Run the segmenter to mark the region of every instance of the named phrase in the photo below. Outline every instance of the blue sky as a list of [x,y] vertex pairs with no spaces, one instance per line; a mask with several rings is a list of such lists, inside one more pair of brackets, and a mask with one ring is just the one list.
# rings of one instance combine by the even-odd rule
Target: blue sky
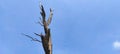
[[[119,5],[120,1],[118,0],[53,0],[44,0],[42,1],[41,1],[44,6],[47,13],[47,18],[49,15],[49,8],[51,8],[54,10],[54,14],[52,22],[50,26],[52,35],[53,45],[53,54],[120,54],[120,3]],[[40,16],[39,11],[40,11],[39,6],[39,1],[41,0],[0,0],[0,54],[43,54],[43,49],[41,44],[36,42],[30,41],[30,39],[26,37],[21,35],[21,33],[29,34],[30,35],[34,37],[37,37],[33,34],[34,32],[39,33],[43,32],[43,31],[42,27],[38,24],[36,23],[39,19]]]

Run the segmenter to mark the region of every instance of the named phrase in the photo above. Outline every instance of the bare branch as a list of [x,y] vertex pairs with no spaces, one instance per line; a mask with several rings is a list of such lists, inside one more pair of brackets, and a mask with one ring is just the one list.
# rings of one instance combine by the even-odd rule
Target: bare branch
[[31,41],[33,41],[42,42],[36,38],[34,38],[28,35],[24,34],[21,35],[23,35],[31,39],[33,40]]
[[41,8],[41,12],[40,12],[43,19],[43,21],[45,21],[46,13],[45,13],[43,5],[41,3],[40,10]]
[[44,25],[40,22],[36,22],[38,23],[42,26]]
[[38,22],[36,23],[38,23],[42,26],[43,26],[43,22],[42,18],[39,17],[40,21]]
[[38,36],[45,36],[43,35],[42,34],[43,33],[40,34],[34,33],[34,34]]
[[51,23],[53,15],[53,11],[50,7],[50,15],[47,21],[47,26]]

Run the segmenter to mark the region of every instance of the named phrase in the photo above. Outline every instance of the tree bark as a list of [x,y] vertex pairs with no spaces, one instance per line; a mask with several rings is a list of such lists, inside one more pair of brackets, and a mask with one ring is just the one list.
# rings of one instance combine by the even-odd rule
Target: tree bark
[[36,42],[42,43],[42,44],[45,54],[52,54],[52,42],[51,35],[50,28],[48,27],[51,22],[53,14],[53,12],[50,8],[50,15],[46,21],[46,15],[43,5],[40,5],[40,11],[41,9],[40,15],[41,13],[42,19],[41,17],[39,22],[38,22],[42,27],[43,25],[45,35],[44,33],[44,36],[41,32],[41,34],[33,33],[36,35],[40,37],[42,39],[40,40],[36,38],[34,38],[28,35],[24,34],[22,34],[33,40],[34,41],[38,41]]
[[45,34],[44,36],[41,32],[40,38],[41,36],[42,43],[43,49],[44,47],[45,54],[52,54],[52,42],[51,37],[50,28],[48,28],[49,24],[51,23],[52,17],[53,14],[51,8],[50,11],[50,15],[47,21],[46,22],[46,18],[44,17],[46,17],[46,13],[45,13],[43,5],[40,6],[41,12],[40,11],[42,18],[42,22],[44,29]]

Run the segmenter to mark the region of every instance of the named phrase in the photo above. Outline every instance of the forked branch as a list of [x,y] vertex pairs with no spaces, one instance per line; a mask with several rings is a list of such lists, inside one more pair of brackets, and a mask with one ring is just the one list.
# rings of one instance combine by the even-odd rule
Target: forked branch
[[33,40],[31,41],[33,41],[42,42],[36,38],[34,38],[28,35],[24,34],[21,35],[23,35],[31,39]]
[[23,34],[34,41],[41,42],[44,50],[45,52],[45,54],[52,54],[52,46],[51,35],[50,28],[48,27],[50,24],[52,20],[53,15],[53,11],[50,7],[50,15],[46,21],[46,15],[43,5],[40,5],[40,11],[41,9],[40,15],[41,13],[42,19],[41,17],[39,22],[38,22],[42,27],[43,25],[45,35],[44,33],[44,36],[41,32],[41,34],[33,33],[36,35],[40,37],[41,39],[41,41],[36,38],[31,37],[31,36]]

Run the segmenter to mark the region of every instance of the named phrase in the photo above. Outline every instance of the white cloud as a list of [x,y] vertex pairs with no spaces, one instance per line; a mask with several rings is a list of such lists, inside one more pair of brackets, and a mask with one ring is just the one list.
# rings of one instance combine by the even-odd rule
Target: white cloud
[[114,49],[119,50],[120,50],[120,42],[119,41],[115,41],[114,43],[113,41],[113,45]]

